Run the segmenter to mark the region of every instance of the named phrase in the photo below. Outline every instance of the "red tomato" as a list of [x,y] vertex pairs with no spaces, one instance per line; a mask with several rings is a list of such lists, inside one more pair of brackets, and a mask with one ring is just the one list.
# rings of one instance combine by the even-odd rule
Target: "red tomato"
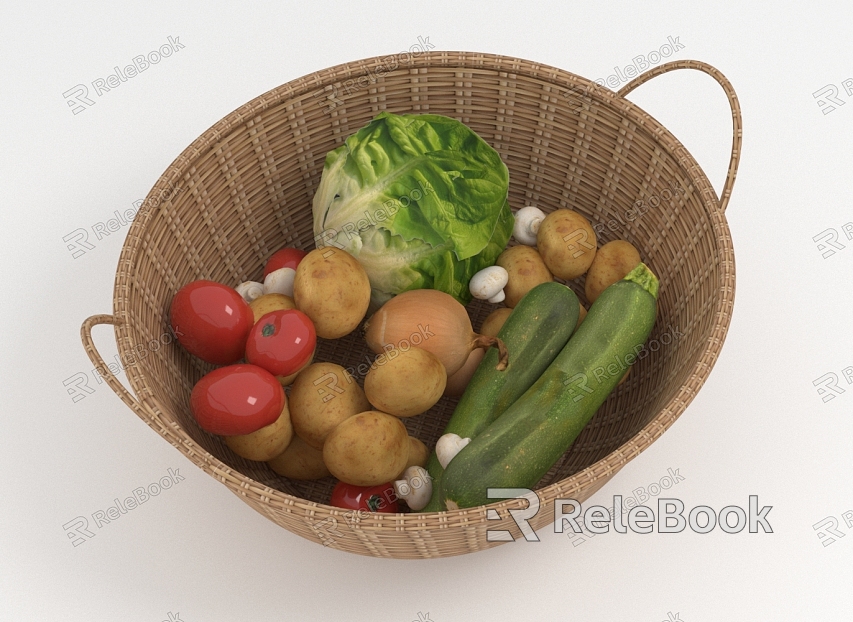
[[365,510],[372,512],[395,513],[399,511],[396,494],[392,482],[375,486],[356,486],[339,481],[333,490],[331,496],[330,505],[346,509]]
[[233,288],[208,280],[197,280],[186,285],[175,294],[170,307],[170,323],[181,345],[192,354],[209,363],[223,365],[234,363],[243,357],[246,340],[254,322],[253,312],[247,303]]
[[270,273],[278,269],[286,267],[295,270],[300,262],[307,254],[307,252],[296,248],[283,248],[275,253],[268,259],[263,272],[264,278]]
[[316,345],[316,332],[313,324],[307,315],[295,309],[273,311],[262,316],[253,327],[246,342],[246,360],[265,369],[276,376],[288,376],[300,370],[312,358]]
[[203,376],[195,385],[191,394],[191,412],[201,427],[210,433],[227,436],[249,434],[276,421],[281,414],[287,400],[282,387],[274,376],[262,368],[248,364],[237,364],[216,369]]

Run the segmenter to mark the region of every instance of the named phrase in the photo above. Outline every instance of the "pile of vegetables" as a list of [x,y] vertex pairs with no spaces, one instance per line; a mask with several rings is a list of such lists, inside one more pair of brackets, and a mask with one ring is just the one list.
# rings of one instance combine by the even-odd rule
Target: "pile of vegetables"
[[[282,249],[266,261],[263,282],[244,282],[235,287],[198,280],[176,292],[169,316],[180,343],[192,354],[219,367],[201,378],[192,391],[191,412],[202,430],[222,436],[230,449],[246,459],[267,462],[276,473],[292,479],[317,479],[332,476],[338,480],[330,504],[369,511],[438,511],[489,504],[488,488],[532,488],[561,457],[614,388],[627,377],[632,359],[649,336],[655,318],[658,281],[629,242],[616,240],[598,248],[594,229],[582,214],[565,208],[546,213],[530,205],[512,214],[507,200],[508,172],[498,153],[461,122],[438,115],[399,115],[383,112],[329,154],[313,202],[315,250]],[[338,340],[361,326],[367,346],[377,355],[361,385],[341,364],[315,360],[317,338]],[[404,419],[425,415],[443,396],[460,397],[445,430],[432,450],[407,432]],[[497,306],[476,333],[465,306],[474,297]],[[585,275],[587,310],[565,282]],[[611,369],[613,361],[624,361],[613,374],[592,374],[601,366]],[[507,248],[511,235],[519,244]]]
[[[440,485],[433,492],[438,509],[456,509],[490,503],[487,488],[532,488],[564,454],[621,379],[637,355],[635,349],[646,341],[654,322],[656,312],[657,278],[641,263],[622,279],[608,287],[593,304],[583,323],[542,373],[519,398],[503,411],[452,459],[445,463]],[[605,369],[611,365],[616,366],[617,372],[597,375],[592,370]],[[613,361],[624,361],[624,366],[615,365]]]

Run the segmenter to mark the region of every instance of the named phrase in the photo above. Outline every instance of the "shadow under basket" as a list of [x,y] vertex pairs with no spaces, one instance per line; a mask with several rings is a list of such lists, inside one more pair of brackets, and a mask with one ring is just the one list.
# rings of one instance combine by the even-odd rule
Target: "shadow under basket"
[[[313,249],[312,199],[320,179],[326,154],[385,109],[397,113],[437,113],[461,120],[497,150],[510,170],[509,204],[514,210],[532,204],[546,212],[565,207],[579,212],[597,229],[599,246],[615,238],[630,241],[661,282],[657,322],[644,351],[625,382],[615,390],[562,459],[538,484],[539,511],[529,522],[535,530],[552,523],[556,498],[571,498],[583,502],[672,425],[706,381],[723,345],[732,314],[735,280],[732,242],[724,212],[733,185],[740,153],[741,125],[738,101],[729,81],[717,70],[696,60],[663,64],[638,77],[616,93],[567,71],[525,60],[472,52],[431,52],[390,68],[378,57],[336,66],[284,84],[250,101],[215,124],[182,152],[157,181],[132,223],[117,266],[112,314],[88,317],[81,330],[86,351],[114,391],[146,423],[194,463],[267,518],[301,537],[341,550],[375,557],[432,558],[475,552],[502,543],[488,540],[486,531],[507,530],[515,539],[523,536],[506,509],[527,507],[527,500],[512,499],[477,508],[437,513],[371,514],[355,522],[327,503],[334,479],[300,482],[279,476],[266,465],[238,458],[220,439],[201,430],[188,410],[193,384],[212,369],[172,341],[168,325],[169,304],[179,288],[199,278],[234,286],[245,280],[260,280],[265,259],[283,246]],[[727,179],[720,199],[691,155],[663,126],[624,96],[651,77],[677,69],[700,69],[724,88],[733,111],[733,148]],[[343,339],[319,342],[315,360],[356,367],[373,359],[359,329]],[[404,421],[411,433],[433,448],[457,402],[445,397],[430,412]],[[97,324],[113,324],[119,352],[133,395],[110,372],[94,346],[90,330]],[[495,306],[477,300],[468,306],[475,329]],[[582,279],[568,283],[586,305]]]

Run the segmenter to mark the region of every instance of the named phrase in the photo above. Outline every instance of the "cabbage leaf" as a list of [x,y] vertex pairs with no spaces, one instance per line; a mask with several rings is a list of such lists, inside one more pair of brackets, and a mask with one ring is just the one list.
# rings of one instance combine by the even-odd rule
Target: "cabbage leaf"
[[314,235],[318,247],[332,245],[350,252],[364,266],[371,283],[371,305],[374,309],[396,294],[412,289],[429,288],[445,291],[464,304],[472,299],[467,285],[474,273],[493,264],[506,245],[512,232],[513,218],[507,200],[509,171],[497,152],[468,127],[453,118],[432,114],[397,115],[382,111],[369,123],[347,139],[343,145],[327,154],[320,183],[313,200]]

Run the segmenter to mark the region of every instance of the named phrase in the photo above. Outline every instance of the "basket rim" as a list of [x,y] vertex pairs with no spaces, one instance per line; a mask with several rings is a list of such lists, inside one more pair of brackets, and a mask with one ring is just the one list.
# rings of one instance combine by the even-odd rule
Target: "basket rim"
[[[587,96],[629,118],[638,128],[650,133],[673,158],[684,176],[691,180],[712,225],[714,242],[720,257],[721,281],[716,298],[714,327],[701,355],[684,384],[645,426],[602,459],[566,478],[535,491],[541,506],[587,488],[602,478],[609,478],[658,439],[686,409],[708,378],[722,348],[731,320],[735,289],[734,253],[728,225],[718,197],[704,172],[689,152],[674,135],[652,116],[632,102],[595,82],[566,70],[530,60],[482,52],[450,51],[432,51],[419,54],[402,71],[411,73],[431,66],[452,67],[462,70],[481,69],[528,77],[564,87],[583,86]],[[322,69],[287,82],[252,99],[214,123],[179,154],[156,181],[131,225],[119,257],[114,284],[113,314],[116,319],[115,336],[119,354],[127,354],[133,347],[127,316],[133,261],[140,247],[142,232],[159,207],[154,198],[178,182],[197,157],[207,152],[234,128],[244,124],[254,116],[287,100],[302,97],[379,67],[389,56],[374,56]],[[198,445],[176,422],[165,419],[162,414],[166,412],[152,395],[147,378],[138,365],[126,368],[127,379],[141,406],[136,413],[176,448],[185,448],[184,455],[212,477],[228,485],[232,492],[253,490],[265,498],[275,498],[287,512],[297,509],[310,510],[316,518],[341,515],[343,510],[326,504],[310,501],[262,484],[227,465]],[[425,529],[425,517],[443,515],[440,527],[469,526],[487,521],[486,511],[524,506],[520,499],[509,499],[478,507],[432,513],[371,514],[360,522],[360,529],[379,529],[393,526],[397,531]],[[697,61],[678,61],[686,67]]]

